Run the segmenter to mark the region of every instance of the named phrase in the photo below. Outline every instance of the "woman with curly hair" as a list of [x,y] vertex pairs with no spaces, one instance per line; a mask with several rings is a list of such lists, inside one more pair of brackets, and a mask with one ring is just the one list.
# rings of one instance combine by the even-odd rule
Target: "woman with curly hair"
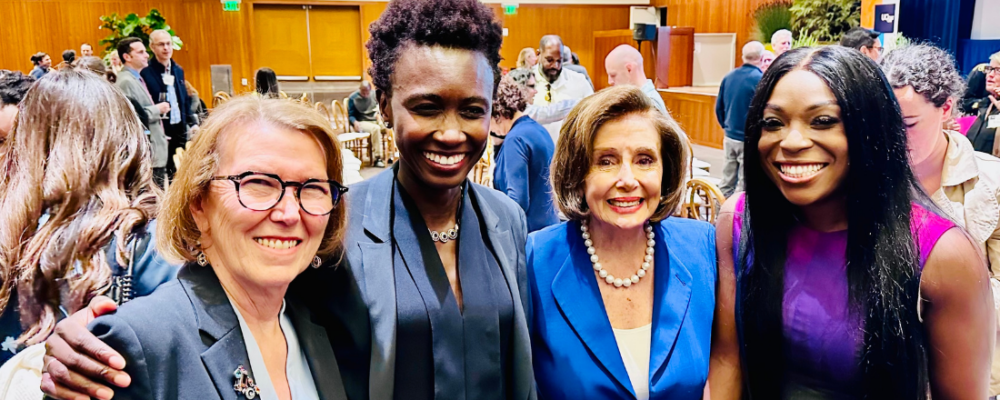
[[[996,277],[1000,275],[1000,180],[1000,159],[985,153],[976,152],[968,138],[960,133],[942,128],[943,123],[949,120],[965,85],[955,66],[953,58],[945,51],[933,46],[920,44],[904,47],[889,52],[880,63],[899,103],[907,132],[911,168],[923,189],[946,215],[965,229],[977,245],[991,270],[993,286],[1000,287]],[[1000,395],[1000,353],[994,351],[991,382],[989,396]]]
[[494,188],[505,193],[520,206],[526,215],[529,233],[536,231],[559,222],[549,177],[549,167],[552,161],[555,146],[544,127],[523,113],[527,103],[527,93],[508,76],[501,81],[493,106],[491,133],[501,137],[504,144],[496,154],[496,167],[494,171]]
[[131,293],[115,292],[120,300],[151,293],[160,284],[173,278],[177,269],[163,260],[154,249],[153,231],[159,193],[151,178],[150,151],[141,126],[124,96],[99,76],[67,68],[39,82],[25,95],[5,159],[0,164],[0,310],[0,340],[4,340],[0,361],[6,361],[24,348],[44,341],[53,331],[56,321],[84,307],[94,296],[128,288],[113,283],[129,281]]
[[[527,322],[525,243],[528,225],[518,205],[501,193],[470,182],[466,179],[488,144],[489,118],[498,82],[502,29],[489,7],[476,0],[393,0],[372,27],[367,49],[373,63],[370,71],[384,120],[394,131],[401,161],[377,176],[353,186],[345,197],[348,216],[343,253],[330,268],[308,268],[288,288],[327,330],[348,399],[536,399]],[[103,363],[102,368],[86,368],[72,361],[83,357],[64,350],[54,357],[81,376],[108,381],[111,351],[89,340],[82,345],[78,337],[64,337],[75,350]],[[80,393],[96,393],[93,382],[82,385],[57,369],[48,368],[54,379]],[[52,384],[46,394],[57,394]]]

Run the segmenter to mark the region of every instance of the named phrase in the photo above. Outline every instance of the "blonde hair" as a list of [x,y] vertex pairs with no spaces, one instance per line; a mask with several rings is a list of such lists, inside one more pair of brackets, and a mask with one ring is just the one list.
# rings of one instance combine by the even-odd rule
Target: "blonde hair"
[[516,68],[521,69],[526,68],[530,68],[530,66],[526,65],[527,61],[528,54],[535,54],[535,48],[527,47],[523,49],[519,53],[516,64]]
[[[218,171],[220,159],[219,147],[222,135],[245,135],[239,128],[251,123],[268,123],[308,133],[318,141],[326,157],[326,170],[330,180],[340,180],[342,175],[342,159],[340,147],[329,121],[315,110],[296,102],[244,94],[217,107],[205,122],[188,150],[165,197],[157,228],[157,248],[163,257],[170,261],[181,262],[195,261],[195,254],[201,234],[190,211],[191,205],[201,201],[206,194],[209,183]],[[346,211],[343,200],[331,213],[318,254],[324,260],[339,251],[344,236],[346,223]]]
[[590,214],[585,195],[585,180],[590,171],[593,160],[593,143],[600,128],[607,123],[632,115],[640,115],[647,119],[659,134],[661,159],[664,169],[662,177],[660,203],[651,217],[651,221],[659,221],[669,216],[677,207],[683,194],[685,167],[689,155],[685,135],[676,121],[657,110],[650,99],[638,88],[627,84],[605,89],[581,101],[570,113],[561,129],[551,167],[552,187],[560,210],[571,220],[585,220]]
[[[92,297],[108,290],[111,272],[105,249],[115,239],[117,264],[128,265],[131,257],[127,247],[130,234],[143,229],[156,212],[160,192],[153,182],[149,146],[142,127],[126,98],[103,78],[89,72],[68,69],[53,72],[34,86],[24,98],[6,156],[0,167],[0,313],[9,303],[12,290],[16,286],[19,298],[21,323],[28,328],[19,340],[28,344],[39,343],[51,333],[61,306],[71,313],[86,305]],[[49,215],[48,220],[40,225],[41,215]]]

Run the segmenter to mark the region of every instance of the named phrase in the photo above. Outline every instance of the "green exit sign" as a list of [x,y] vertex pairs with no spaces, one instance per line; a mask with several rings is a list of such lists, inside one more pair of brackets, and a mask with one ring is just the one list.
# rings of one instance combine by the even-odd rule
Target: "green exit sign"
[[240,9],[240,1],[238,0],[224,0],[222,1],[223,5],[223,10],[226,11],[239,11]]
[[516,15],[518,6],[509,4],[505,4],[502,6],[505,15]]

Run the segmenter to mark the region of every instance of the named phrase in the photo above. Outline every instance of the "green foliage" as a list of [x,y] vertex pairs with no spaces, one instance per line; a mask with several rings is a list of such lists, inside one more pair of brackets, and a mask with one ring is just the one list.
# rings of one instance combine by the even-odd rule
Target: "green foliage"
[[790,9],[793,4],[792,0],[775,0],[775,1],[762,5],[754,11],[754,19],[755,23],[754,34],[754,39],[764,43],[769,43],[771,36],[780,29],[792,29],[791,21],[792,17]]
[[854,0],[795,0],[793,5],[790,9],[792,16],[792,30],[796,38],[803,38],[807,37],[818,42],[837,42],[845,32],[860,25],[860,1]]
[[792,48],[807,47],[815,47],[820,45],[820,42],[816,39],[812,37],[808,36],[796,36],[793,42]]
[[101,24],[100,29],[107,29],[111,33],[98,43],[105,47],[105,53],[112,53],[122,39],[129,37],[136,37],[142,40],[149,51],[149,34],[156,30],[165,30],[171,34],[174,50],[180,50],[183,45],[181,40],[170,27],[157,9],[152,9],[145,18],[133,13],[121,18],[117,13],[113,13],[109,16],[100,16]]
[[912,44],[913,42],[912,40],[906,37],[901,33],[897,33],[896,36],[895,44],[895,48],[900,48],[908,46]]

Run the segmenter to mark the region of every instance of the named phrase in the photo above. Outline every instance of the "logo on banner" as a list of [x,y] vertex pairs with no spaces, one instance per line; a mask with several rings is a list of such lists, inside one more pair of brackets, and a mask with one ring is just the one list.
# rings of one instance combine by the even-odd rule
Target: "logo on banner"
[[896,4],[884,4],[875,6],[875,12],[876,18],[874,24],[874,31],[882,33],[894,33],[894,27],[896,20]]

